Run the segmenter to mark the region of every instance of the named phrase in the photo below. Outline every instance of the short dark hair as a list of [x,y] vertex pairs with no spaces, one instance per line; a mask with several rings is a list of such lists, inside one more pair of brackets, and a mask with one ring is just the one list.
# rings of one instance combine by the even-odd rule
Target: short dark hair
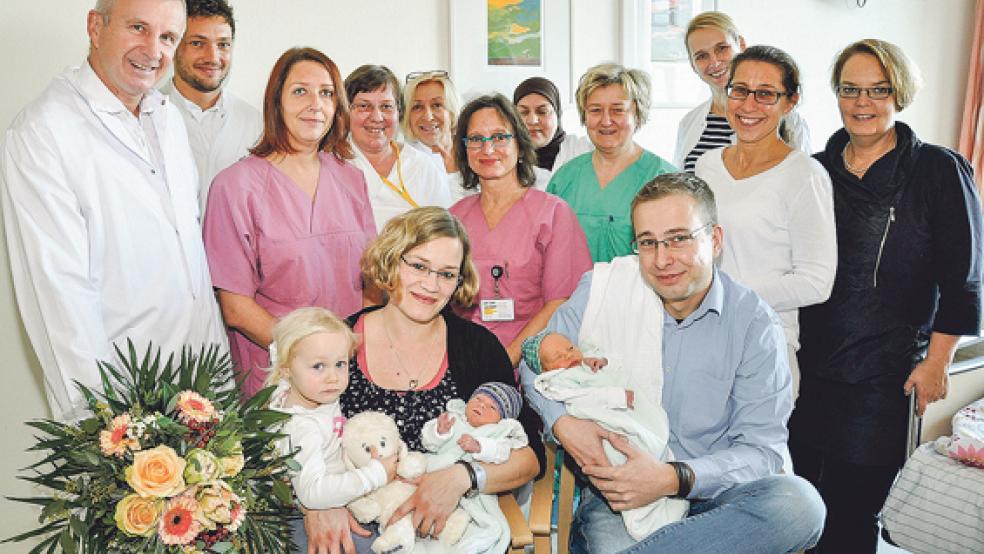
[[[321,65],[327,70],[336,88],[341,81],[340,73],[336,64],[322,52],[312,48],[298,48],[294,47],[283,53],[273,67],[264,93],[263,108],[264,129],[260,141],[250,152],[259,157],[266,157],[272,154],[290,154],[295,152],[289,141],[289,134],[283,117],[281,95],[285,86],[287,76],[294,65],[302,61],[311,61]],[[335,111],[329,132],[323,138],[319,146],[319,150],[332,153],[341,159],[352,159],[354,154],[347,138],[349,130],[349,109],[347,100],[344,95],[338,93],[337,88],[333,98]]]
[[230,27],[233,38],[236,31],[232,8],[226,0],[186,0],[186,4],[187,16],[189,19],[195,17],[222,17]]
[[471,117],[479,110],[489,108],[495,109],[512,129],[512,133],[518,149],[517,172],[521,184],[526,187],[532,187],[536,180],[535,168],[537,159],[535,149],[528,130],[512,102],[500,93],[479,96],[468,103],[461,112],[455,132],[454,145],[455,160],[462,176],[463,188],[471,190],[479,186],[479,176],[469,167],[467,152],[464,142]]
[[705,223],[718,224],[718,215],[713,191],[703,179],[693,174],[684,172],[659,174],[643,186],[632,200],[630,211],[632,214],[638,205],[648,201],[657,200],[675,194],[687,195],[695,200]]
[[357,68],[345,78],[344,84],[346,95],[350,105],[358,93],[373,92],[389,86],[397,107],[399,119],[404,114],[404,101],[399,80],[390,69],[382,65],[371,65],[367,64]]

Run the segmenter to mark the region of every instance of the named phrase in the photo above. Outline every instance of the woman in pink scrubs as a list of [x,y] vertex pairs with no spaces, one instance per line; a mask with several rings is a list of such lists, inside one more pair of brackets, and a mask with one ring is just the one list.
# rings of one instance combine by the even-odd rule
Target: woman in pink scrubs
[[583,273],[592,267],[587,241],[574,213],[564,201],[553,195],[534,189],[536,160],[535,149],[527,129],[512,103],[500,94],[479,97],[468,104],[462,112],[456,130],[455,154],[465,189],[480,188],[480,194],[465,197],[449,210],[465,224],[473,249],[473,254],[482,284],[474,306],[460,310],[461,315],[488,327],[505,346],[514,366],[518,365],[523,339],[542,330],[557,307],[569,297]]
[[204,239],[213,283],[229,334],[231,354],[241,381],[244,400],[261,389],[269,364],[268,348],[276,319],[298,307],[319,306],[345,316],[362,306],[362,289],[358,262],[364,249],[376,233],[363,173],[344,160],[353,157],[348,140],[348,108],[338,67],[324,54],[311,48],[294,48],[284,53],[273,68],[264,97],[264,133],[251,155],[219,173],[213,181],[204,222]]

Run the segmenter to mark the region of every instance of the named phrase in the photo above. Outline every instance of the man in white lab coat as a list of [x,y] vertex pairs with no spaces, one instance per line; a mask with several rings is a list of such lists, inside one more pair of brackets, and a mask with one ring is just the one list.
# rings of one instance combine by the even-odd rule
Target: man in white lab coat
[[224,333],[211,286],[198,220],[197,175],[183,121],[164,96],[151,88],[167,69],[186,24],[182,0],[99,0],[86,19],[91,48],[86,62],[57,76],[44,92],[18,115],[4,135],[0,152],[0,185],[11,267],[21,317],[44,372],[45,388],[54,418],[69,420],[84,415],[84,403],[72,380],[98,387],[97,360],[113,360],[112,345],[132,339],[141,353],[151,342],[166,354],[188,345],[197,348],[213,343],[224,344]]
[[183,116],[196,162],[200,180],[200,206],[204,215],[209,187],[216,174],[247,155],[249,149],[256,144],[263,130],[262,116],[258,110],[223,88],[230,71],[235,37],[235,22],[232,9],[225,0],[187,0],[187,28],[174,56],[174,77],[161,87],[161,92],[168,95]]

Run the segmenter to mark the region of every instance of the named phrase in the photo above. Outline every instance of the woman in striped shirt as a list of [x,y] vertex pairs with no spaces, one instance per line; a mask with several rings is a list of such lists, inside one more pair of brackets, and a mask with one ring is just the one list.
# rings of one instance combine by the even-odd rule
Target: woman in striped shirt
[[[727,97],[725,87],[728,81],[730,64],[733,57],[745,49],[745,42],[731,18],[722,12],[710,11],[700,14],[692,19],[688,27],[685,39],[692,67],[701,79],[709,86],[711,97],[684,116],[680,124],[673,161],[674,165],[688,172],[693,172],[697,160],[704,152],[735,143],[734,133],[725,116]],[[792,147],[811,153],[809,130],[804,119],[794,111],[785,116],[780,129],[781,138]]]

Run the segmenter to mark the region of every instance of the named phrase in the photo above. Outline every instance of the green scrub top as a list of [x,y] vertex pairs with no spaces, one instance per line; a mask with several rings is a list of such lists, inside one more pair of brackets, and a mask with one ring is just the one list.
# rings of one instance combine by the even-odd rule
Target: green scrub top
[[632,200],[640,189],[652,178],[661,174],[678,171],[673,165],[648,150],[644,150],[638,160],[624,170],[603,188],[599,184],[592,162],[592,153],[585,153],[564,164],[553,176],[546,190],[564,199],[575,212],[587,239],[593,262],[610,262],[614,257],[632,254],[631,244],[633,237],[630,208]]

